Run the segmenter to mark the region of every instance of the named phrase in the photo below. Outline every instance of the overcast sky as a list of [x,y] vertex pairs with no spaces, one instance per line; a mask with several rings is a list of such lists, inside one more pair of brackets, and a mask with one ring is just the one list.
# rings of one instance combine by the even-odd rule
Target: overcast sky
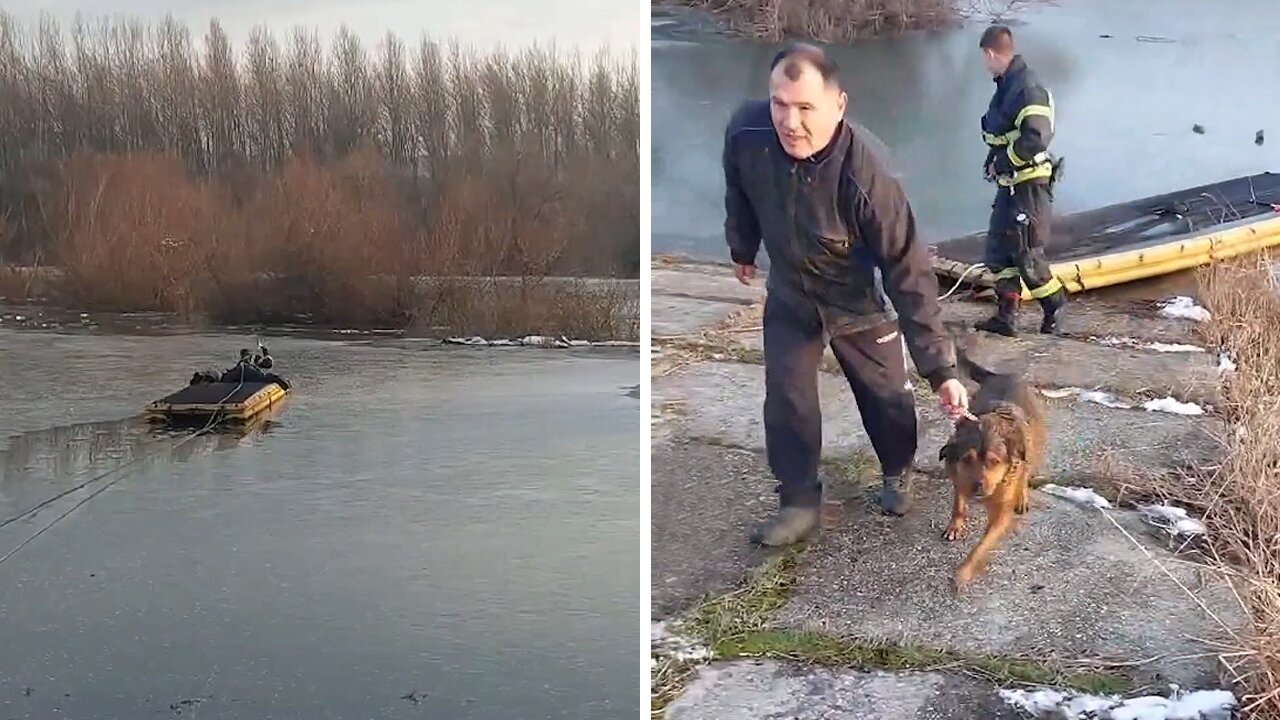
[[125,14],[149,20],[162,18],[167,12],[190,26],[197,39],[216,15],[238,47],[255,25],[264,24],[278,37],[299,24],[318,30],[326,38],[344,22],[371,47],[391,29],[404,39],[415,41],[425,32],[435,39],[455,38],[483,49],[499,43],[511,48],[533,44],[547,45],[554,41],[559,48],[579,47],[590,51],[606,43],[619,52],[636,48],[647,38],[648,22],[635,0],[188,0],[184,2],[159,0],[9,0],[3,8],[25,22],[34,22],[43,9],[68,26],[78,11],[88,17]]

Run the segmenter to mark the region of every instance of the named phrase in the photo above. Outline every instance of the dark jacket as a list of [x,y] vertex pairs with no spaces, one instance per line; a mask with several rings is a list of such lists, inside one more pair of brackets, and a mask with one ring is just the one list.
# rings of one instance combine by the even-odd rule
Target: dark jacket
[[817,307],[828,335],[859,331],[897,319],[917,369],[935,388],[956,375],[954,350],[941,325],[937,280],[925,247],[918,237],[912,210],[901,187],[849,124],[842,122],[830,144],[815,156],[798,162],[784,152],[771,122],[768,100],[746,102],[734,112],[725,132],[723,165],[726,181],[726,238],[733,260],[742,264],[754,264],[762,239],[771,264],[767,286],[770,297],[791,303],[809,303]]
[[[1049,93],[1020,55],[1015,55],[1005,73],[995,79],[996,89],[990,101],[988,109],[980,120],[985,142],[992,146],[987,162],[994,162],[997,175],[1009,175],[1016,171],[1031,166],[1037,155],[1048,152],[1054,129],[1052,100]],[[1047,177],[1037,177],[1028,181],[1042,183],[1049,182]],[[1010,144],[1006,139],[1015,129],[1018,135]],[[991,136],[997,136],[1001,141],[993,145]],[[1010,147],[1018,162],[1010,155]]]

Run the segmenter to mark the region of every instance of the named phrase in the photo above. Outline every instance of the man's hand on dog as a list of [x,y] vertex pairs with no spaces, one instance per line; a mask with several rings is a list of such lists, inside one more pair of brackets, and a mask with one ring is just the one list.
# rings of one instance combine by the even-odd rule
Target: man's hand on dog
[[956,421],[965,416],[969,407],[969,398],[967,389],[959,380],[951,379],[944,382],[939,388],[937,393],[941,407],[952,421]]

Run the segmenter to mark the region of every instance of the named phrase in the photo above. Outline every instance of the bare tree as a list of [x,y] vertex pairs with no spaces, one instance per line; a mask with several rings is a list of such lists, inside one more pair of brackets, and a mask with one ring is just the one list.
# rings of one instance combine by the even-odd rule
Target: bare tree
[[374,115],[372,106],[366,55],[360,41],[344,24],[335,36],[332,53],[332,69],[333,83],[329,111],[329,123],[330,147],[335,156],[343,156],[355,149],[365,140],[372,137]]
[[246,148],[255,165],[264,170],[272,169],[285,158],[288,149],[285,82],[279,46],[264,27],[258,26],[251,32],[246,51],[244,97],[245,106]]
[[418,155],[417,143],[411,129],[411,97],[412,89],[404,44],[397,36],[389,32],[379,47],[375,77],[378,104],[377,131],[380,146],[388,159],[398,168],[409,168]]
[[412,82],[411,116],[409,120],[414,134],[422,145],[421,162],[428,178],[437,190],[446,180],[446,169],[451,161],[456,137],[451,130],[457,108],[450,103],[451,95],[445,60],[439,45],[424,38],[421,43],[415,61]]
[[216,172],[227,170],[242,156],[242,96],[236,65],[227,36],[217,20],[212,20],[205,41],[205,53],[200,69],[200,89],[205,156],[208,160],[207,169]]
[[317,34],[297,27],[293,33],[288,60],[285,86],[288,102],[287,110],[291,149],[295,153],[321,154],[321,145],[325,132],[331,81]]
[[164,19],[156,30],[158,79],[152,95],[157,119],[159,123],[163,149],[176,153],[185,158],[190,168],[204,167],[200,130],[196,72],[189,30],[169,16]]

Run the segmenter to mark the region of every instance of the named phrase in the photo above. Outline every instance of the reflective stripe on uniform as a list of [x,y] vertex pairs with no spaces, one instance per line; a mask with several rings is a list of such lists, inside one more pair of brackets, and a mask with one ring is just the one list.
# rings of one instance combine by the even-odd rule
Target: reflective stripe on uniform
[[994,276],[995,280],[1011,279],[1020,277],[1020,274],[1017,268],[1010,267],[999,271]]
[[1013,143],[1007,147],[1006,153],[1009,159],[1014,166],[1019,168],[1028,165],[1028,162],[1038,165],[1044,163],[1048,163],[1050,159],[1049,155],[1046,151],[1042,151],[1033,156],[1030,161],[1026,161],[1017,155]]
[[1027,117],[1034,116],[1043,116],[1049,119],[1051,133],[1054,132],[1056,124],[1054,100],[1051,91],[1044,89],[1048,100],[1048,105],[1027,105],[1017,115],[1013,123],[1013,129],[1005,133],[997,134],[986,132],[982,133],[984,143],[990,146],[999,146],[1010,145],[1020,137],[1020,126]]
[[1010,175],[1000,175],[996,177],[997,184],[1006,187],[1010,187],[1030,180],[1051,177],[1053,173],[1053,167],[1048,161],[1029,166],[1019,170]]
[[1042,299],[1052,295],[1062,289],[1062,283],[1057,277],[1053,277],[1043,285],[1029,290],[1030,294],[1033,299]]
[[1019,113],[1016,117],[1014,123],[1015,127],[1020,126],[1023,120],[1032,116],[1040,116],[1048,118],[1052,127],[1053,117],[1053,108],[1049,105],[1026,105]]

